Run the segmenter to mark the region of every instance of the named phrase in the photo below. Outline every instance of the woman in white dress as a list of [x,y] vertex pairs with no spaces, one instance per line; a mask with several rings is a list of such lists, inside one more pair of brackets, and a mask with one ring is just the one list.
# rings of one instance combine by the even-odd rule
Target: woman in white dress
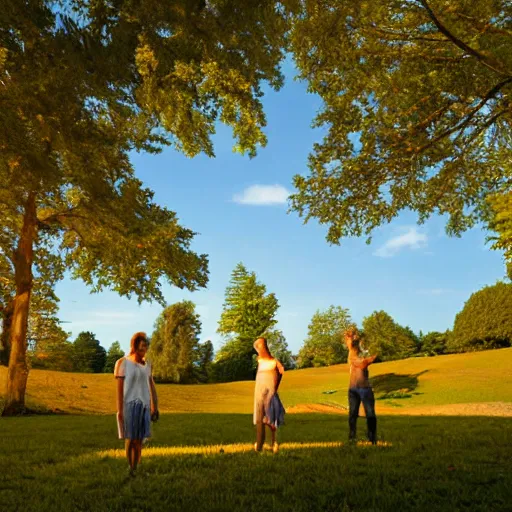
[[130,354],[120,359],[116,362],[114,373],[117,380],[117,418],[119,439],[125,439],[126,455],[129,463],[130,475],[134,477],[137,466],[141,459],[142,444],[145,439],[151,437],[151,421],[156,421],[159,415],[156,389],[151,370],[151,364],[144,359],[148,348],[148,340],[146,334],[141,331],[133,335],[130,344]]
[[284,368],[280,362],[271,355],[265,338],[259,337],[253,345],[258,354],[258,368],[255,385],[253,421],[257,429],[257,441],[254,447],[256,451],[261,451],[265,440],[265,425],[270,428],[272,436],[272,449],[275,454],[278,450],[278,445],[276,439],[277,428],[284,423],[285,410],[281,402],[277,391],[284,372]]

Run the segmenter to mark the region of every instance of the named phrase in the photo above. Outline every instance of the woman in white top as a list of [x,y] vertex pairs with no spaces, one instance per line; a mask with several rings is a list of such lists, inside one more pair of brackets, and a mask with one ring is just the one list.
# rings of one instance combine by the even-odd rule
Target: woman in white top
[[120,439],[125,439],[125,446],[130,468],[130,475],[134,477],[137,466],[140,461],[143,440],[151,436],[150,422],[158,419],[158,409],[156,389],[151,370],[151,364],[144,359],[148,348],[148,340],[146,334],[141,331],[133,335],[130,344],[130,354],[120,359],[116,362],[114,373],[118,383],[117,390],[117,411],[118,434]]
[[261,451],[265,440],[265,425],[270,428],[272,436],[272,449],[275,454],[278,450],[278,446],[276,440],[276,429],[284,423],[285,410],[277,393],[278,388],[284,372],[284,368],[281,363],[270,354],[266,339],[262,337],[257,339],[253,345],[258,354],[258,368],[255,385],[254,408],[253,421],[257,428],[257,441],[255,444],[255,451]]

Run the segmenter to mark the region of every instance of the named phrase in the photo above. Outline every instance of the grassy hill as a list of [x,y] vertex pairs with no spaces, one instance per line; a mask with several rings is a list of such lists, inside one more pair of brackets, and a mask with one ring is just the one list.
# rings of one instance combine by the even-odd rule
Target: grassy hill
[[[337,414],[303,414],[307,412],[344,413],[348,374],[347,365],[289,372],[285,375],[281,395],[287,409],[286,425],[279,432],[281,448],[276,456],[269,450],[257,455],[252,449],[255,435],[251,417],[253,382],[192,386],[158,385],[162,412],[167,412],[153,428],[153,439],[143,451],[142,465],[136,478],[128,478],[122,440],[118,440],[114,416],[116,384],[112,376],[31,371],[28,386],[28,406],[77,413],[62,415],[40,415],[0,419],[0,468],[9,469],[0,472],[0,510],[50,512],[57,510],[108,511],[245,511],[275,510],[291,512],[399,511],[403,512],[468,510],[481,512],[509,510],[512,502],[512,348],[497,351],[407,360],[375,365],[371,371],[378,399],[377,405],[379,445],[347,444],[348,422]],[[365,437],[365,421],[359,419],[359,438]],[[6,369],[0,369],[0,382],[3,387]]]
[[[512,415],[512,348],[499,350],[424,358],[416,358],[372,365],[370,371],[377,399],[377,411],[389,414],[461,414]],[[115,381],[113,376],[104,374],[79,374],[34,370],[30,373],[27,391],[27,405],[33,408],[81,414],[107,414],[115,411]],[[348,365],[337,365],[331,367],[289,371],[285,375],[279,392],[288,412],[343,412],[347,404]],[[252,407],[253,381],[223,384],[195,385],[157,385],[161,412],[189,413],[251,413]],[[0,366],[0,394],[4,393],[6,368]]]

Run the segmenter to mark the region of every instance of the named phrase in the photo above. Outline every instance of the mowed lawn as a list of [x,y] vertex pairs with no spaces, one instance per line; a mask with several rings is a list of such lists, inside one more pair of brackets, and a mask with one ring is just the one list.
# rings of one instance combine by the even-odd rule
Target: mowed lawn
[[250,415],[234,414],[164,414],[154,429],[154,439],[143,451],[143,459],[136,478],[129,478],[120,440],[115,440],[115,425],[112,416],[35,416],[0,420],[0,510],[5,511],[258,511],[267,510],[298,512],[305,511],[510,511],[512,500],[512,419],[495,417],[380,416],[379,427],[388,444],[383,446],[350,446],[341,444],[347,437],[346,417],[333,414],[292,414],[281,431],[281,451],[275,455],[268,451],[258,454],[251,451],[253,432]]
[[[137,476],[130,479],[115,424],[115,385],[112,376],[31,371],[28,389],[28,404],[33,408],[77,414],[54,414],[0,419],[0,511],[72,511],[76,510],[121,511],[248,511],[253,510],[314,511],[502,511],[512,510],[512,348],[497,351],[407,360],[373,365],[371,373],[379,399],[377,403],[379,446],[347,445],[346,387],[347,365],[287,372],[280,396],[290,412],[280,434],[281,448],[279,454],[252,452],[254,434],[251,415],[253,382],[189,386],[158,385],[162,417],[154,427],[153,438],[143,452],[143,461]],[[335,414],[304,414],[304,410],[328,411]],[[359,419],[359,436],[364,437],[364,418]],[[5,369],[1,369],[0,382],[4,385]]]

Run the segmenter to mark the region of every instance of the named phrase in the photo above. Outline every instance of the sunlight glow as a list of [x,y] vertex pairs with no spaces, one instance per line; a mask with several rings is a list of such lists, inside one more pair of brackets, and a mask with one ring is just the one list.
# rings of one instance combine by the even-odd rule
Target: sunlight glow
[[[175,446],[149,447],[143,449],[143,457],[175,456],[188,455],[216,455],[225,453],[229,454],[250,452],[254,451],[254,445],[250,443],[239,443],[238,444],[195,446]],[[305,449],[332,448],[339,448],[345,445],[345,443],[339,442],[311,442],[309,443],[285,443],[279,444],[279,451],[291,451]],[[101,458],[126,458],[125,450],[109,450],[97,452],[97,456]],[[372,443],[361,441],[357,443],[357,447],[372,447]],[[388,442],[379,441],[376,447],[389,447],[393,445]],[[271,451],[271,447],[268,444],[264,446],[264,450]]]

